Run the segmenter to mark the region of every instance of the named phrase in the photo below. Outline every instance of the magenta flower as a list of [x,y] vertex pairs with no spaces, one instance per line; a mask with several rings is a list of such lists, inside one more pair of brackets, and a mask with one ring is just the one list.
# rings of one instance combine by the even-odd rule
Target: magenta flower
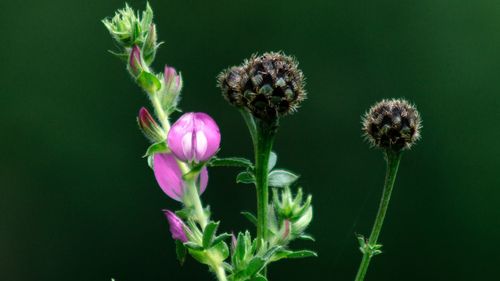
[[165,135],[162,129],[156,122],[149,112],[146,108],[142,107],[139,112],[138,119],[137,117],[138,124],[141,130],[146,137],[152,142],[159,142],[165,140]]
[[188,241],[185,231],[186,227],[183,221],[176,215],[172,211],[168,210],[163,210],[166,217],[168,221],[170,227],[169,228],[171,233],[174,240],[179,240],[184,243]]
[[208,115],[204,113],[198,113],[192,112],[183,114],[172,126],[167,137],[168,146],[178,159],[187,162],[193,161],[197,163],[206,161],[212,157],[217,152],[219,148],[221,136],[216,122]]
[[136,45],[134,45],[130,54],[129,61],[129,68],[133,75],[137,76],[141,73],[143,69],[142,64],[141,52],[140,48]]
[[[153,161],[154,173],[157,181],[161,188],[168,196],[177,201],[182,201],[185,189],[185,183],[182,177],[183,174],[173,154],[167,153],[158,153],[154,155]],[[204,192],[208,183],[208,172],[205,166],[201,171],[198,177],[200,195]]]

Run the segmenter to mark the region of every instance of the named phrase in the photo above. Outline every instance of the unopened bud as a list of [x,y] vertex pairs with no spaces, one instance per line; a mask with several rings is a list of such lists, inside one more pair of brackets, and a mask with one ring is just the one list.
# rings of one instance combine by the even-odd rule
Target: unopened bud
[[162,128],[158,125],[154,119],[146,108],[142,107],[139,112],[137,119],[139,127],[147,139],[154,143],[166,140],[166,135]]
[[131,52],[130,51],[129,62],[129,69],[132,75],[136,77],[143,71],[142,61],[142,57],[140,48],[136,45],[134,45]]
[[408,149],[420,138],[421,120],[419,113],[416,108],[404,99],[393,99],[391,100],[383,100],[375,104],[365,115],[363,119],[363,130],[367,140],[374,146],[385,149],[389,149],[397,151]]
[[222,72],[218,77],[218,85],[221,89],[224,97],[231,104],[240,108],[244,108],[258,118],[266,120],[273,120],[279,117],[295,112],[301,103],[306,97],[305,85],[303,73],[298,67],[297,61],[291,57],[280,53],[270,52],[260,56],[254,55],[239,66],[232,67]]

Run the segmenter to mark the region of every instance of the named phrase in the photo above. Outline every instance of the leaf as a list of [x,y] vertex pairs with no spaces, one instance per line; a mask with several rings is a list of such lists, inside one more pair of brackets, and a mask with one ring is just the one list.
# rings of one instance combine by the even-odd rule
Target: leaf
[[267,278],[259,274],[258,275],[248,280],[251,281],[267,281]]
[[219,222],[213,222],[213,221],[208,223],[204,230],[202,241],[203,248],[207,249],[211,247],[212,246],[212,242],[214,238],[215,234],[219,224]]
[[218,259],[219,257],[221,262],[226,259],[229,255],[230,253],[229,248],[225,242],[219,242],[221,243],[214,244],[214,245],[211,251],[214,250],[216,250],[219,254]]
[[253,163],[249,160],[245,158],[237,157],[220,158],[214,157],[208,162],[208,166],[215,167],[223,166],[224,167],[240,167],[253,169]]
[[246,217],[249,221],[255,225],[257,225],[258,221],[256,217],[251,213],[246,211],[244,211],[240,213],[242,214],[242,215]]
[[272,258],[271,261],[276,261],[287,258],[300,258],[313,257],[317,257],[317,255],[315,252],[308,250],[303,250],[295,251],[282,249],[282,250],[276,252]]
[[301,258],[312,257],[316,257],[318,256],[316,252],[308,250],[300,250],[298,251],[292,251],[289,255],[288,253],[287,258]]
[[236,178],[236,182],[239,183],[247,184],[251,184],[255,183],[255,179],[254,175],[250,172],[249,171],[246,171],[239,173]]
[[176,252],[177,258],[179,261],[181,265],[183,265],[185,261],[187,250],[186,248],[181,241],[177,240],[175,241],[176,245]]
[[159,79],[154,75],[148,72],[144,71],[143,71],[138,75],[137,80],[137,82],[144,90],[150,94],[152,94],[158,91],[161,87],[161,83]]
[[306,234],[303,234],[299,236],[298,239],[307,240],[314,242],[315,240],[315,238],[310,235]]
[[199,250],[189,249],[189,252],[194,259],[203,264],[211,265],[211,261],[210,259],[205,251]]
[[186,248],[198,251],[202,251],[203,249],[203,247],[195,243],[191,242],[188,242],[184,243],[184,245]]
[[268,166],[268,171],[271,171],[275,166],[277,162],[277,154],[275,152],[271,152],[269,157]]
[[259,257],[254,257],[249,263],[245,271],[245,274],[248,276],[253,276],[260,272],[260,271],[265,266],[266,262],[263,258]]
[[192,166],[190,171],[183,175],[183,179],[186,180],[192,180],[197,176],[198,176],[203,167],[204,167],[205,163],[199,163],[193,166]]
[[220,235],[215,237],[212,242],[212,245],[216,245],[221,242],[231,237],[231,234],[227,233],[224,233]]
[[274,170],[269,173],[269,186],[276,187],[284,187],[289,186],[299,178],[299,176],[291,172],[286,170],[278,169],[279,170]]
[[143,158],[151,156],[155,154],[156,153],[164,153],[169,151],[169,150],[165,141],[161,141],[153,144],[149,146],[145,154],[142,156]]

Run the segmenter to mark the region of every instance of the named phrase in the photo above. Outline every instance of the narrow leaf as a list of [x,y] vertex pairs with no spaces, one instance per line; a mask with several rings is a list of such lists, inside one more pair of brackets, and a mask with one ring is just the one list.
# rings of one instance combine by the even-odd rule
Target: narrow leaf
[[184,246],[189,249],[191,249],[197,251],[202,251],[203,249],[204,248],[199,245],[195,243],[191,242],[187,242],[183,244],[185,245]]
[[237,157],[220,158],[214,157],[209,161],[208,165],[214,167],[222,166],[229,167],[238,167],[249,168],[253,168],[253,165],[251,161],[245,158]]
[[242,215],[246,217],[249,221],[255,225],[257,225],[258,221],[256,217],[251,213],[246,211],[244,211],[240,213],[242,214]]
[[183,265],[185,261],[187,250],[186,248],[181,241],[177,240],[175,241],[176,245],[176,252],[177,258],[179,261],[181,265]]
[[215,234],[219,224],[219,222],[210,222],[205,228],[202,240],[203,248],[207,249],[211,247],[209,246],[212,246],[212,242],[214,238]]
[[298,251],[293,251],[286,256],[288,258],[300,258],[313,257],[317,257],[317,253],[313,252],[315,251],[305,250],[300,250]]
[[227,233],[224,233],[220,235],[215,237],[212,242],[212,245],[216,245],[221,242],[231,237],[231,234]]

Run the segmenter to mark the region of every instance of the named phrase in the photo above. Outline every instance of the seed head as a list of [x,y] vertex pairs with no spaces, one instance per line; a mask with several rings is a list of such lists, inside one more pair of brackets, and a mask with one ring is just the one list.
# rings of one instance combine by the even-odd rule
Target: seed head
[[255,117],[266,120],[273,120],[279,117],[295,112],[301,103],[306,97],[305,85],[303,73],[298,67],[298,62],[293,58],[282,53],[270,52],[259,56],[254,55],[239,66],[233,66],[222,72],[218,77],[218,85],[221,89],[224,97],[231,104],[237,107],[244,108],[253,114]]
[[390,149],[397,151],[408,149],[420,138],[421,121],[419,113],[415,107],[405,100],[401,99],[393,99],[391,100],[383,100],[374,105],[370,109],[365,115],[363,119],[363,129],[366,139],[374,146],[386,149]]

